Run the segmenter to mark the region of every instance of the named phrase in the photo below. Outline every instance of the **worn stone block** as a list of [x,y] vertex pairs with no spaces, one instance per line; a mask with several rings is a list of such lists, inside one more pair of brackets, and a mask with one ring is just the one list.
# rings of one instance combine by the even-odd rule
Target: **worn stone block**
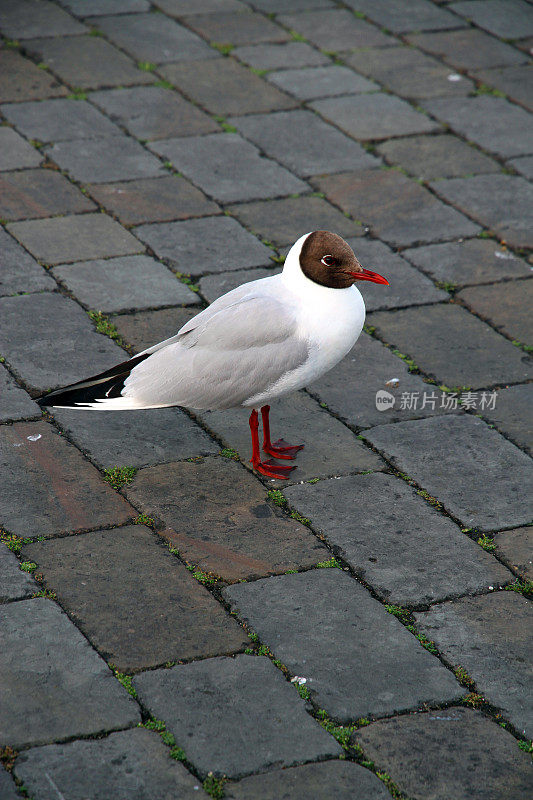
[[145,248],[139,241],[109,216],[98,213],[91,213],[82,215],[59,217],[41,220],[32,220],[12,223],[7,226],[9,232],[17,239],[38,259],[52,265],[61,263],[112,256],[128,255],[143,252]]
[[533,155],[524,157],[512,159],[508,162],[509,166],[510,166],[522,175],[530,180],[533,180]]
[[254,0],[250,3],[253,7],[268,13],[274,13],[287,10],[296,11],[307,11],[308,9],[325,8],[333,8],[332,0]]
[[227,43],[235,45],[239,45],[268,42],[284,42],[292,39],[289,33],[261,14],[253,11],[234,13],[213,13],[191,16],[188,20],[188,25],[205,39],[215,43]]
[[474,27],[457,30],[431,33],[411,34],[406,37],[408,41],[423,50],[436,55],[455,67],[469,70],[473,69],[525,63],[527,57],[508,44],[497,39]]
[[145,673],[134,678],[134,684],[142,700],[158,718],[163,718],[202,777],[211,771],[216,775],[226,775],[234,778],[274,766],[289,766],[302,761],[340,754],[342,748],[307,713],[295,690],[268,659],[245,655],[232,658],[217,658]]
[[301,177],[319,174],[339,172],[351,168],[362,168],[378,166],[379,162],[375,157],[369,154],[357,143],[323,121],[309,110],[296,110],[266,115],[253,115],[242,117],[235,117],[230,120],[246,138],[251,140],[270,157],[278,161]]
[[520,104],[529,111],[533,111],[533,89],[530,79],[530,72],[528,64],[521,66],[517,66],[480,70],[473,73],[473,77],[480,81],[483,85],[487,85],[494,88],[503,93],[516,102]]
[[63,142],[45,148],[46,154],[75,179],[82,182],[97,183],[158,176],[166,174],[163,164],[133,139],[125,136],[115,136],[96,139],[87,139]]
[[458,177],[479,173],[500,172],[500,165],[477,150],[469,146],[456,136],[444,134],[437,136],[424,136],[404,137],[387,141],[379,145],[377,150],[389,163],[398,164],[414,177],[421,178],[427,181],[439,178]]
[[498,392],[494,407],[483,409],[483,415],[518,446],[533,454],[533,422],[530,411],[533,398],[533,384],[521,384],[502,389]]
[[509,382],[523,381],[531,376],[531,359],[521,350],[515,347],[469,312],[455,304],[447,304],[398,311],[394,313],[378,312],[372,314],[367,322],[377,328],[379,336],[413,358],[416,364],[427,374],[450,387],[468,386],[476,389]]
[[0,103],[42,99],[46,97],[63,96],[68,93],[67,87],[61,85],[57,78],[46,71],[38,68],[32,61],[23,57],[16,50],[4,47],[0,52],[0,72],[4,75],[9,75],[9,81],[2,81],[0,88]]
[[72,13],[82,17],[96,15],[103,15],[133,12],[141,12],[148,11],[150,7],[148,0],[62,0],[62,5],[69,9]]
[[345,722],[364,716],[389,714],[414,707],[423,702],[440,702],[458,697],[463,692],[452,675],[408,632],[406,628],[365,590],[362,585],[339,569],[320,569],[292,575],[286,575],[229,587],[222,592],[233,608],[292,673],[307,678],[306,686],[317,703],[336,719]]
[[530,738],[533,725],[533,705],[528,687],[530,682],[530,664],[533,657],[531,638],[528,633],[531,629],[531,607],[527,600],[515,592],[499,592],[489,595],[464,599],[432,607],[428,612],[415,614],[420,627],[437,645],[446,658],[453,664],[460,664],[474,680],[479,691],[490,703],[500,708],[516,727]]
[[321,49],[334,52],[351,50],[358,47],[368,47],[373,46],[380,47],[395,44],[395,40],[383,33],[374,26],[363,20],[357,18],[347,10],[341,9],[327,9],[304,13],[286,14],[279,17],[281,23],[303,36]]
[[19,800],[20,798],[15,784],[9,773],[2,766],[0,769],[0,790],[3,800]]
[[457,211],[436,199],[428,190],[394,170],[366,170],[316,178],[314,182],[333,203],[370,226],[374,235],[395,246],[403,246],[475,235],[481,228]]
[[[3,603],[9,600],[18,600],[30,597],[39,590],[32,576],[20,569],[20,563],[16,556],[6,546],[0,545],[0,601]],[[0,774],[0,790],[2,789],[1,772]]]
[[460,2],[452,3],[450,7],[456,13],[472,21],[480,27],[499,37],[506,39],[521,38],[533,34],[533,23],[531,17],[531,11],[527,3],[522,0],[487,0],[483,7],[476,6],[472,0],[464,0]]
[[122,314],[111,318],[119,334],[133,349],[137,353],[151,346],[172,336],[187,322],[198,313],[198,309],[174,307],[169,309],[161,309],[153,311],[138,312],[130,314]]
[[135,228],[136,235],[153,249],[159,258],[167,259],[178,271],[194,275],[268,264],[273,252],[250,234],[235,220],[224,216],[177,222],[146,225]]
[[270,44],[247,45],[238,47],[232,50],[232,55],[249,66],[261,70],[273,70],[296,67],[320,66],[330,63],[328,57],[324,55],[304,42],[296,41],[292,41],[279,44],[268,43]]
[[110,136],[121,135],[121,130],[90,104],[85,101],[70,99],[54,99],[35,102],[4,104],[1,108],[2,114],[23,134],[27,137],[42,142],[52,142],[76,139],[86,139]]
[[281,267],[274,269],[258,269],[226,272],[206,276],[200,280],[200,290],[202,294],[210,303],[219,297],[235,288],[249,282],[258,280],[281,273]]
[[228,580],[236,580],[312,565],[328,557],[327,551],[308,529],[286,516],[275,506],[266,503],[265,490],[257,480],[231,459],[218,458],[153,467],[140,471],[127,491],[132,500],[148,514],[158,516],[168,527],[161,533],[172,546],[177,548],[184,558],[206,572],[213,572]]
[[19,387],[6,369],[2,365],[0,368],[0,395],[2,399],[0,410],[0,422],[41,416],[41,412],[39,407],[24,390]]
[[238,0],[158,0],[154,4],[164,12],[170,16],[178,17],[187,16],[195,14],[214,13],[218,13],[222,11],[244,11],[248,9]]
[[56,289],[56,284],[48,274],[4,229],[0,227],[0,296],[15,294],[19,292],[38,292],[46,289],[51,290]]
[[427,0],[410,0],[407,8],[393,0],[348,0],[348,5],[363,13],[376,23],[395,33],[403,33],[414,30],[435,30],[451,28],[458,28],[465,25],[457,16]]
[[415,798],[430,797],[434,800],[485,800],[490,797],[522,800],[531,784],[531,768],[525,753],[521,752],[512,736],[479,712],[461,707],[451,707],[446,709],[415,714],[377,722],[358,731],[355,736],[355,742],[362,747],[366,757],[374,761],[378,769],[386,771],[401,791]]
[[145,526],[127,526],[121,528],[39,542],[25,547],[25,557],[36,562],[47,586],[56,592],[62,605],[98,651],[120,671],[130,671],[155,666],[169,661],[211,656],[242,649],[247,643],[247,635],[206,590]]
[[43,159],[42,154],[28,143],[11,128],[4,126],[0,128],[0,171],[39,166]]
[[277,71],[268,76],[269,81],[283,90],[302,100],[308,100],[323,97],[360,93],[379,90],[378,85],[356,74],[351,70],[345,67],[337,65],[300,69],[289,69]]
[[496,284],[485,286],[472,287],[461,291],[458,296],[476,315],[488,320],[495,327],[510,338],[526,343],[533,344],[533,320],[531,314],[531,310],[533,306],[533,279],[523,281],[509,281],[502,284]]
[[40,36],[69,36],[86,33],[87,28],[54,3],[45,1],[29,0],[4,0],[2,7],[2,14],[0,18],[0,28],[4,36],[13,39],[29,39]]
[[56,792],[60,792],[71,800],[85,800],[88,796],[94,800],[133,800],[141,797],[145,800],[161,800],[165,798],[179,798],[183,800],[194,800],[201,792],[200,782],[188,773],[184,767],[169,757],[167,748],[155,733],[139,728],[113,733],[106,738],[93,740],[80,740],[63,744],[34,748],[19,755],[14,771],[31,793],[45,800],[55,800]]
[[526,524],[530,521],[532,509],[523,489],[531,479],[533,471],[531,459],[479,419],[469,415],[456,415],[376,427],[365,433],[366,437],[397,466],[413,478],[466,526],[490,530]]
[[60,214],[74,214],[79,212],[90,211],[97,207],[57,171],[46,169],[31,169],[22,171],[4,172],[0,175],[0,217],[5,220],[35,219]]
[[533,527],[530,526],[502,532],[497,535],[495,541],[497,554],[524,578],[533,580]]

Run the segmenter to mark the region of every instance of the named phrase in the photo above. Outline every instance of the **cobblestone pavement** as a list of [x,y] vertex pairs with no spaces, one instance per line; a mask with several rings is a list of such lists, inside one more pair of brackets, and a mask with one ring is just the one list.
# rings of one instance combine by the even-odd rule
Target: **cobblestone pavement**
[[[533,173],[532,94],[526,65],[533,42],[533,6],[525,0],[247,0],[0,0],[0,296],[1,467],[0,647],[0,794],[3,800],[164,800],[199,797],[292,800],[522,800],[531,795],[530,741],[533,723],[528,686],[531,579],[532,377],[531,177]],[[277,272],[291,242],[316,227],[334,230],[349,240],[362,263],[388,276],[390,287],[364,285],[368,326],[354,350],[329,375],[274,408],[275,433],[306,442],[290,485],[261,479],[250,470],[246,412],[192,413],[179,409],[103,414],[39,409],[34,400],[41,392],[95,373],[170,335],[209,301],[242,282]]]

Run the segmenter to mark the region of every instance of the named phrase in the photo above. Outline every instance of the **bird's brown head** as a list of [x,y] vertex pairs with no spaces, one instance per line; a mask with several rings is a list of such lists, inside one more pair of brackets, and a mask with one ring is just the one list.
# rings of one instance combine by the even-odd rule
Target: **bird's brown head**
[[318,230],[309,234],[303,244],[299,257],[300,267],[306,277],[318,284],[331,288],[346,288],[361,280],[365,280],[388,285],[388,281],[380,275],[362,267],[348,243],[338,235],[325,230]]

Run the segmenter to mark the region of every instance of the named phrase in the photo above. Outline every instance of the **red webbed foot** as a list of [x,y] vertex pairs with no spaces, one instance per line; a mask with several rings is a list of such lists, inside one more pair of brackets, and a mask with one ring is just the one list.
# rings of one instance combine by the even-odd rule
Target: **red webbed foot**
[[297,453],[304,448],[304,445],[290,445],[282,439],[279,439],[273,443],[264,442],[262,450],[275,458],[281,459],[292,460],[296,457]]
[[288,479],[292,470],[296,469],[296,466],[280,465],[270,460],[254,463],[252,459],[251,462],[255,471],[264,476],[275,479]]

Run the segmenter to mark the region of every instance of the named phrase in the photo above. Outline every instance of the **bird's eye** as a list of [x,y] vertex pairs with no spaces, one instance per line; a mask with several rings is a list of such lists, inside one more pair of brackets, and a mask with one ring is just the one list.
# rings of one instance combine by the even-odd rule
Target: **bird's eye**
[[333,256],[329,255],[325,255],[321,260],[321,263],[328,267],[332,267],[336,264],[336,260]]

